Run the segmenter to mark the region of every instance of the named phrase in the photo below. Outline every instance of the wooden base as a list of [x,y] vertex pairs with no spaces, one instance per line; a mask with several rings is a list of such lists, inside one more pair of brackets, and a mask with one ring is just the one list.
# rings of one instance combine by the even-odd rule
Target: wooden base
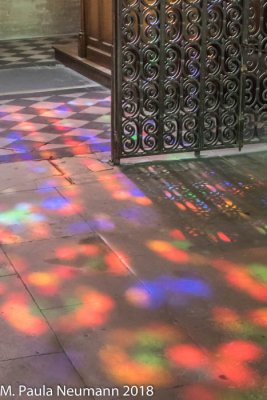
[[94,81],[99,83],[108,88],[111,88],[112,74],[111,70],[104,67],[85,58],[78,57],[78,49],[76,45],[60,45],[54,46],[55,54],[55,58],[62,63],[68,67],[76,71]]

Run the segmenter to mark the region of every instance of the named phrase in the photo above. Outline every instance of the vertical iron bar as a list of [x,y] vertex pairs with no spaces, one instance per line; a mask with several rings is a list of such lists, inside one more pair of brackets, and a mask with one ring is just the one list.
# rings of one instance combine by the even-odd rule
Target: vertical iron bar
[[[139,0],[138,9],[138,30],[140,36],[139,41],[139,50],[138,54],[140,66],[140,73],[138,87],[139,104],[139,109],[137,121],[137,141],[139,141],[140,147],[144,152],[143,141],[143,121],[144,99],[144,95],[143,91],[144,81],[144,59],[143,55],[144,41],[144,7],[143,3]],[[138,99],[135,100],[138,102]]]
[[112,68],[113,66],[112,75],[112,124],[111,147],[112,162],[115,166],[120,164],[121,151],[122,123],[122,65],[121,52],[122,43],[121,30],[122,18],[121,14],[122,6],[122,0],[113,0],[113,57]]
[[160,26],[160,46],[159,44],[160,55],[159,64],[160,62],[159,75],[159,125],[158,148],[160,152],[164,152],[164,125],[165,103],[165,65],[166,57],[165,38],[165,34],[166,12],[166,0],[161,0],[159,4],[160,4],[160,22],[159,20]]
[[244,123],[245,101],[245,87],[246,83],[247,61],[247,56],[248,34],[248,20],[249,0],[242,0],[242,25],[241,48],[241,58],[240,81],[240,87],[239,110],[239,119],[238,134],[238,138],[239,152],[243,146],[244,138]]
[[195,154],[199,156],[201,151],[204,146],[204,123],[205,103],[204,105],[205,99],[205,87],[206,71],[207,49],[207,27],[208,9],[208,5],[207,0],[203,0],[202,7],[202,15],[201,34],[200,32],[201,37],[200,46],[201,46],[200,55],[200,86],[199,91],[200,89],[199,106],[198,122],[199,130],[199,148],[195,150]]

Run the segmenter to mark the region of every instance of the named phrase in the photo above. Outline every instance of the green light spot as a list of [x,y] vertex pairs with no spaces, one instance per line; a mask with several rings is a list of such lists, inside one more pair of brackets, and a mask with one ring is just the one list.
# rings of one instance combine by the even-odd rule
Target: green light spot
[[144,347],[152,349],[156,349],[160,348],[164,345],[165,341],[164,338],[157,337],[156,333],[154,336],[152,333],[142,333],[138,335],[137,340],[138,345]]
[[172,241],[171,244],[175,247],[179,249],[186,249],[190,248],[192,244],[191,243],[191,242],[184,240],[174,240],[176,241]]
[[163,361],[162,357],[158,354],[147,352],[138,353],[133,356],[134,360],[140,363],[153,367],[161,367],[165,366],[164,359]]
[[250,274],[255,278],[258,280],[263,281],[261,282],[267,283],[267,266],[262,264],[260,264],[254,263],[250,265]]

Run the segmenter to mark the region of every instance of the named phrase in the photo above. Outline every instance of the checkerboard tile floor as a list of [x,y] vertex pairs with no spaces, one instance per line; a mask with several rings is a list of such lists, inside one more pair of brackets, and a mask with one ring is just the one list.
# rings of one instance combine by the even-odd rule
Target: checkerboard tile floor
[[95,152],[110,151],[110,103],[111,99],[109,90],[101,86],[95,86],[84,91],[69,94],[56,94],[39,97],[29,97],[0,100],[0,162],[10,162],[28,159],[52,159]]
[[61,38],[58,37],[54,38],[39,38],[18,40],[6,41],[0,41],[0,69],[9,68],[30,66],[41,65],[52,65],[57,63],[54,56],[54,51],[52,47],[56,44],[66,44],[74,42],[77,40],[74,36],[68,36]]

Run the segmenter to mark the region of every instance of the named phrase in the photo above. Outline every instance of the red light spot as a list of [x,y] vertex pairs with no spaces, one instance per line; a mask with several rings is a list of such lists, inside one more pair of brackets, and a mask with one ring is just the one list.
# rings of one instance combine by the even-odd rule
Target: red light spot
[[77,253],[76,250],[75,250],[71,248],[60,248],[56,250],[56,256],[62,259],[67,259],[65,260],[73,259],[75,258]]
[[218,237],[223,241],[226,242],[231,242],[231,239],[226,235],[222,232],[217,232]]
[[196,346],[190,345],[179,345],[174,347],[167,349],[166,354],[173,364],[181,366],[188,368],[199,368],[208,363],[208,360],[201,350],[199,350]]
[[228,308],[224,308],[216,307],[218,308],[214,308],[213,313],[215,319],[220,322],[224,324],[230,324],[237,323],[239,322],[239,318],[237,313],[234,311]]
[[88,256],[95,256],[99,254],[100,250],[98,246],[97,245],[89,244],[83,244],[81,245],[80,246],[80,252],[85,255]]
[[176,206],[180,209],[184,211],[185,209],[186,211],[186,208],[183,204],[179,202],[175,202]]
[[125,266],[117,255],[113,253],[109,253],[109,254],[105,256],[105,261],[107,264],[109,268],[108,269],[109,272],[114,275],[128,275],[128,271]]
[[187,207],[194,211],[197,211],[197,207],[196,207],[190,202],[188,201],[185,203]]
[[186,400],[221,400],[221,399],[218,395],[218,393],[211,389],[206,388],[200,385],[194,385],[185,388],[182,391],[181,399]]
[[245,341],[240,341],[233,341],[224,345],[220,347],[219,352],[222,357],[233,360],[233,359],[241,361],[251,361],[262,357],[263,356],[263,352],[261,348],[257,345],[251,342]]
[[186,239],[183,233],[182,232],[182,231],[175,229],[174,231],[173,229],[170,233],[171,237],[172,237],[178,240],[186,240]]
[[30,307],[28,304],[27,298],[23,294],[17,293],[10,296],[7,300],[1,307],[2,316],[15,328],[19,331],[29,335],[40,335],[47,331],[48,327],[45,321],[42,317],[38,317],[31,314]]
[[250,312],[250,315],[253,322],[264,327],[267,327],[267,308],[262,308],[264,309],[260,309]]
[[[231,359],[225,360],[226,359],[216,362],[214,371],[215,375],[214,377],[219,380],[221,384],[232,387],[234,385],[241,388],[245,388],[254,387],[258,382],[258,375],[250,368],[242,364],[243,363],[234,362]],[[221,377],[225,377],[222,379]]]

